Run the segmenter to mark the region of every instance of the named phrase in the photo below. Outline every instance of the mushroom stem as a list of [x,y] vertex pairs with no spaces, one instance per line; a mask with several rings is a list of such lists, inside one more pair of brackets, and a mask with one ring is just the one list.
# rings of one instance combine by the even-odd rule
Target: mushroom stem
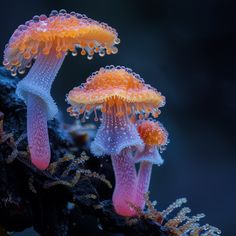
[[[103,113],[102,119],[102,123],[97,132],[95,140],[91,145],[91,151],[94,155],[98,156],[107,155],[115,155],[121,153],[122,150],[128,147],[135,147],[138,149],[143,149],[143,143],[139,135],[135,125],[131,122],[129,117],[127,114],[121,115],[117,115],[117,107],[110,107],[108,112]],[[120,108],[123,109],[125,108]]]
[[53,119],[58,110],[56,105],[53,99],[50,94],[51,87],[54,80],[64,60],[65,54],[60,58],[57,57],[55,50],[52,50],[49,55],[40,54],[26,77],[18,83],[16,93],[24,100],[27,105],[27,133],[30,152],[32,161],[34,165],[38,168],[42,170],[47,168],[49,164],[50,160],[50,148],[48,136],[47,124],[47,120]]
[[159,152],[156,146],[145,145],[145,149],[141,152],[137,151],[134,158],[136,163],[140,161],[140,167],[138,172],[137,183],[136,194],[136,198],[135,205],[139,208],[143,210],[145,205],[145,194],[148,192],[149,188],[152,171],[152,167],[154,163],[155,164],[159,166],[163,164],[163,160],[159,153]]
[[[123,216],[132,216],[137,214],[131,205],[135,203],[135,199],[137,176],[136,172],[134,159],[133,154],[133,150],[136,149],[141,151],[144,145],[140,137],[134,124],[130,122],[128,115],[124,111],[124,115],[118,115],[117,112],[118,108],[115,106],[107,107],[106,108],[107,112],[103,113],[102,123],[97,132],[96,137],[91,146],[91,151],[94,155],[101,156],[105,154],[110,155],[112,160],[113,168],[115,175],[115,189],[113,195],[113,203],[116,213]],[[119,108],[121,110],[125,111],[125,108]]]
[[136,198],[135,205],[141,209],[143,209],[145,205],[145,194],[148,192],[150,183],[151,176],[152,170],[152,163],[147,161],[144,161],[140,163],[140,168],[139,168],[137,184],[136,194]]
[[48,167],[50,160],[51,153],[50,152],[50,148],[48,135],[47,120],[47,113],[45,104],[42,99],[41,99],[37,96],[29,94],[28,96],[27,103],[27,127],[28,143],[32,162],[36,167],[42,170],[46,169]]
[[133,216],[137,214],[133,208],[132,208],[131,204],[135,204],[135,193],[136,189],[137,177],[134,161],[132,154],[132,152],[130,148],[125,148],[120,154],[111,156],[114,171],[115,175],[115,190],[114,190],[112,199],[115,210],[119,215],[126,216]]

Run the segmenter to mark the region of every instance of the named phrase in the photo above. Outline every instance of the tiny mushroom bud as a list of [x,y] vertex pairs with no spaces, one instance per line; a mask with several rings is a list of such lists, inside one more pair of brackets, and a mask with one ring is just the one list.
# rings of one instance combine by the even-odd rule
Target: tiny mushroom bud
[[153,88],[146,86],[143,80],[131,70],[124,67],[107,66],[92,74],[84,85],[71,90],[67,98],[68,103],[72,105],[68,110],[72,115],[77,117],[82,115],[82,121],[86,118],[87,114],[91,114],[90,110],[95,112],[95,120],[98,120],[96,110],[101,108],[102,116],[102,122],[97,132],[95,139],[91,145],[91,151],[96,156],[109,155],[111,156],[116,182],[115,189],[113,195],[113,204],[116,212],[121,215],[126,216],[131,216],[136,214],[135,210],[130,205],[135,203],[137,176],[133,154],[134,150],[143,150],[143,143],[138,133],[135,125],[130,118],[135,116],[141,112],[149,111],[149,113],[156,112],[157,108],[164,104],[164,97]]
[[135,157],[136,163],[141,162],[138,174],[137,188],[135,205],[143,210],[145,203],[145,194],[148,192],[150,181],[152,169],[152,165],[155,164],[159,166],[164,163],[159,153],[159,149],[162,152],[165,148],[168,142],[168,134],[164,127],[159,122],[155,122],[151,120],[147,120],[139,123],[137,127],[138,132],[140,136],[145,144],[145,148],[141,152],[137,151]]
[[27,68],[31,67],[32,62],[36,60],[26,77],[18,84],[16,93],[23,99],[27,105],[27,134],[32,163],[38,168],[42,170],[47,168],[49,164],[51,155],[48,137],[47,120],[53,119],[58,109],[53,99],[50,94],[52,84],[61,66],[68,51],[71,51],[76,56],[78,48],[82,48],[81,55],[88,53],[90,60],[94,53],[104,52],[108,50],[118,51],[114,49],[118,39],[116,31],[104,23],[100,23],[85,16],[74,13],[68,14],[65,10],[57,11],[53,10],[48,18],[46,15],[34,16],[32,20],[26,22],[25,25],[20,25],[13,34],[9,41],[4,53],[4,59],[3,64],[14,76],[18,73],[23,74]]

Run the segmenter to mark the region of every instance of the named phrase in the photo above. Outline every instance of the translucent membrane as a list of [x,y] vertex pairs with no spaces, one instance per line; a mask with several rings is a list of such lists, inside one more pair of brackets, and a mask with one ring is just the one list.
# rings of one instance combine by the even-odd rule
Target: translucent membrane
[[132,147],[133,146],[137,148],[142,148],[143,144],[142,140],[140,138],[136,128],[134,124],[130,120],[128,116],[125,112],[125,108],[115,106],[111,106],[107,105],[107,110],[103,114],[102,123],[99,128],[95,139],[91,145],[91,150],[93,154],[97,156],[108,155],[115,155],[120,153],[124,149],[128,147]]
[[134,159],[136,163],[142,162],[141,163],[145,161],[150,163],[155,164],[159,166],[163,164],[164,161],[159,153],[157,146],[153,146],[145,145],[145,147],[141,152],[137,152]]

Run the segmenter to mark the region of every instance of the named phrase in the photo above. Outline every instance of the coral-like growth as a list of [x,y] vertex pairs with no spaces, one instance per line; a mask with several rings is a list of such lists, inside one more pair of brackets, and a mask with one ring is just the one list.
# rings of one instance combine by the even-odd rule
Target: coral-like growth
[[106,54],[117,53],[117,49],[114,45],[119,43],[116,30],[104,23],[100,23],[87,17],[86,15],[82,15],[74,12],[68,13],[63,9],[59,11],[53,10],[48,17],[46,15],[34,16],[33,19],[18,27],[13,34],[5,50],[3,65],[12,72],[12,75],[16,75],[17,72],[23,74],[26,68],[30,67],[33,60],[41,54],[45,55],[49,55],[52,51],[56,51],[57,58],[61,58],[69,49],[75,57],[78,48],[82,49],[81,54],[84,55],[88,54],[88,58],[92,59],[94,53],[99,53],[100,57]]
[[[169,219],[165,224],[164,222],[164,226],[167,227],[170,232],[173,236],[191,235],[198,236],[216,236],[221,234],[221,231],[217,228],[213,226],[211,226],[207,224],[202,226],[198,223],[201,219],[205,217],[205,214],[198,214],[194,216],[188,216],[188,215],[191,211],[191,209],[187,207],[183,207],[185,208],[180,209],[178,213],[174,217]],[[173,203],[165,210],[160,213],[164,217],[168,217],[176,208],[180,208],[182,204],[187,202],[186,198],[180,198],[182,199],[178,199]]]
[[156,210],[156,201],[152,202],[149,199],[149,193],[144,194],[145,204],[147,208],[145,211],[131,203],[131,207],[136,211],[139,218],[143,218],[148,219],[155,221],[165,227],[168,235],[177,236],[216,236],[221,234],[221,231],[217,228],[208,224],[203,225],[201,226],[198,222],[206,216],[203,214],[199,214],[192,216],[187,216],[191,212],[191,208],[185,207],[181,208],[172,218],[169,217],[176,209],[181,207],[184,203],[188,202],[186,198],[182,198],[178,199],[173,203],[168,206],[165,210],[161,211]]
[[[51,163],[48,169],[48,171],[44,171],[44,173],[46,173],[52,177],[52,181],[46,182],[45,182],[44,186],[45,188],[49,188],[58,185],[64,185],[69,187],[73,187],[77,184],[82,174],[85,177],[94,178],[98,179],[103,182],[110,188],[112,188],[112,186],[109,180],[107,180],[105,176],[94,171],[92,171],[88,169],[84,169],[82,165],[83,164],[87,161],[89,160],[89,156],[87,156],[85,152],[82,152],[80,157],[78,158],[71,154],[59,159],[58,161]],[[55,174],[62,164],[67,163],[65,162],[69,162],[66,167],[60,176],[55,175]],[[71,172],[75,174],[71,178]]]

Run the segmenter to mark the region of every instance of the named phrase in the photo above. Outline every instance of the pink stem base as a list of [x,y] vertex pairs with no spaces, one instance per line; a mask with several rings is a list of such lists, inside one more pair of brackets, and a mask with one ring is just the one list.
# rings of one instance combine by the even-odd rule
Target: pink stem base
[[135,205],[140,208],[143,209],[144,209],[145,203],[145,194],[148,192],[150,183],[152,168],[152,163],[146,161],[142,161],[144,162],[141,162],[138,174],[137,188],[136,191],[136,198]]
[[49,164],[51,155],[48,135],[47,120],[47,110],[45,102],[39,97],[34,95],[29,94],[27,98],[27,131],[28,141],[31,157],[32,162],[38,169],[43,170],[47,168]]
[[112,199],[115,210],[117,214],[124,216],[133,216],[137,214],[135,210],[132,208],[130,204],[135,204],[135,196],[137,177],[134,161],[130,150],[129,149],[125,149],[118,155],[114,155],[111,157],[112,159],[113,168],[115,173],[115,188]]

